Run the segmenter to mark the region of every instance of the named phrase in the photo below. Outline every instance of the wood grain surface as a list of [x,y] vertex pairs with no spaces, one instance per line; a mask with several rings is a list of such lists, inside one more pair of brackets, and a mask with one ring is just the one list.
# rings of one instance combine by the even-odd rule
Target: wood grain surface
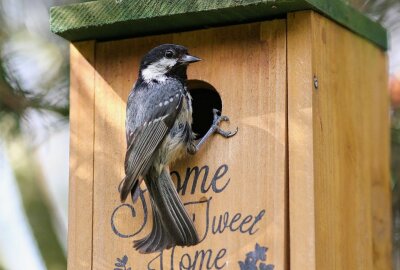
[[318,14],[311,12],[289,14],[288,19],[288,101],[290,220],[290,266],[291,270],[302,269],[391,269],[391,247],[389,159],[389,101],[387,89],[387,63],[385,54],[378,48]]
[[312,77],[312,46],[310,46],[312,40],[310,32],[311,20],[309,13],[294,13],[288,17],[287,40],[287,51],[288,63],[287,71],[288,77],[288,144],[289,184],[290,256],[290,270],[316,269],[315,260],[315,231],[316,227],[314,206],[315,202],[314,181],[314,165],[313,124]]
[[70,49],[70,60],[71,64],[70,83],[70,171],[69,194],[68,249],[68,269],[72,270],[91,269],[92,263],[92,245],[93,183],[94,145],[94,84],[95,72],[94,68],[95,48],[95,41],[88,41],[71,44]]
[[[254,251],[256,244],[268,248],[266,264],[273,264],[278,269],[286,269],[287,250],[286,235],[287,222],[285,214],[287,210],[286,149],[286,27],[284,19],[269,22],[219,28],[178,34],[96,43],[95,114],[94,178],[93,269],[113,269],[116,259],[127,255],[127,265],[133,269],[239,269],[239,261],[245,262],[247,253]],[[180,180],[175,172],[172,177],[179,185],[181,194],[189,212],[194,215],[196,226],[203,241],[196,247],[167,250],[160,254],[142,255],[133,249],[132,241],[146,235],[150,228],[151,218],[140,232],[144,217],[143,201],[121,205],[117,189],[123,175],[123,163],[126,147],[124,126],[126,99],[138,73],[138,64],[141,58],[149,49],[163,43],[174,43],[186,45],[191,53],[204,60],[189,67],[189,78],[207,81],[217,89],[223,101],[223,113],[230,117],[231,124],[223,124],[224,129],[239,127],[239,133],[229,140],[214,135],[195,157],[189,157],[173,166],[171,170],[178,172]],[[148,193],[144,192],[146,205],[149,209]],[[195,166],[199,169],[197,179]],[[140,231],[136,236],[131,235]]]

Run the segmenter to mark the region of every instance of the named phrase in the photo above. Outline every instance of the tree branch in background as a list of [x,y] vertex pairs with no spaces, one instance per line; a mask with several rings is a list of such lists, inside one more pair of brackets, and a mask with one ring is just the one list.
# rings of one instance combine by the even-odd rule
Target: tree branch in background
[[16,176],[25,211],[42,256],[45,262],[47,269],[58,270],[62,270],[66,269],[66,258],[63,250],[58,240],[52,219],[52,210],[49,203],[43,184],[42,176],[39,165],[32,150],[28,147],[26,142],[22,136],[17,137],[19,138],[14,138],[12,142],[8,144],[8,152],[14,172]]
[[61,106],[55,105],[45,100],[45,95],[41,94],[32,95],[30,92],[25,91],[20,88],[17,80],[13,79],[11,74],[6,73],[3,66],[0,66],[0,121],[3,116],[8,115],[12,116],[16,121],[16,125],[14,126],[15,130],[10,130],[13,135],[19,132],[20,125],[26,114],[29,109],[38,110],[43,110],[56,113],[63,117],[67,117],[69,112],[68,106]]

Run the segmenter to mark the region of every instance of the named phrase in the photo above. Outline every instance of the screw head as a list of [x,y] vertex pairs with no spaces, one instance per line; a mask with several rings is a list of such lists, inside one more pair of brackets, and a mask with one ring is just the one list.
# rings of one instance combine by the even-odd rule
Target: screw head
[[314,75],[313,81],[314,87],[317,91],[318,88],[318,78]]

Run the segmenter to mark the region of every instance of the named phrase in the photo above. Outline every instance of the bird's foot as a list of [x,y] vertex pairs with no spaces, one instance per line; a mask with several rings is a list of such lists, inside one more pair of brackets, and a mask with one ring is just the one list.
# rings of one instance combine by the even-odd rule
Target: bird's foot
[[219,134],[226,138],[228,138],[232,137],[237,134],[238,130],[238,128],[237,126],[235,131],[226,131],[220,128],[219,125],[222,121],[226,121],[229,122],[229,117],[227,116],[221,115],[221,113],[219,110],[215,109],[213,109],[214,119],[211,129],[215,129],[215,131],[214,132]]
[[213,109],[214,119],[213,118],[213,123],[209,130],[208,131],[200,140],[195,146],[188,150],[189,153],[192,154],[196,153],[199,149],[200,147],[212,134],[216,133],[221,135],[226,138],[228,138],[232,137],[237,134],[238,130],[238,128],[237,127],[235,131],[226,131],[220,128],[219,125],[222,121],[229,121],[229,117],[221,115],[220,111],[216,109]]

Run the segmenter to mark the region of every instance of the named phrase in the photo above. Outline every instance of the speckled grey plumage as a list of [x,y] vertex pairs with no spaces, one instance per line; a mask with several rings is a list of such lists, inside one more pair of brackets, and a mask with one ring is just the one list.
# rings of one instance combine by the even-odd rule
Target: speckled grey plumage
[[[192,118],[191,98],[186,88],[186,71],[187,65],[181,65],[159,80],[145,80],[139,73],[139,78],[128,98],[126,122],[127,149],[125,161],[125,176],[121,190],[121,200],[125,201],[130,193],[134,193],[144,178],[151,200],[153,219],[153,225],[150,234],[144,238],[134,242],[134,246],[139,252],[146,253],[156,252],[176,245],[185,246],[195,245],[199,242],[198,234],[177,193],[169,173],[169,164],[193,148],[194,142],[194,135],[191,128]],[[145,69],[148,65],[157,60],[157,57],[163,57],[156,54],[151,54],[142,61],[141,70]],[[186,48],[180,46],[176,49],[186,53]]]

